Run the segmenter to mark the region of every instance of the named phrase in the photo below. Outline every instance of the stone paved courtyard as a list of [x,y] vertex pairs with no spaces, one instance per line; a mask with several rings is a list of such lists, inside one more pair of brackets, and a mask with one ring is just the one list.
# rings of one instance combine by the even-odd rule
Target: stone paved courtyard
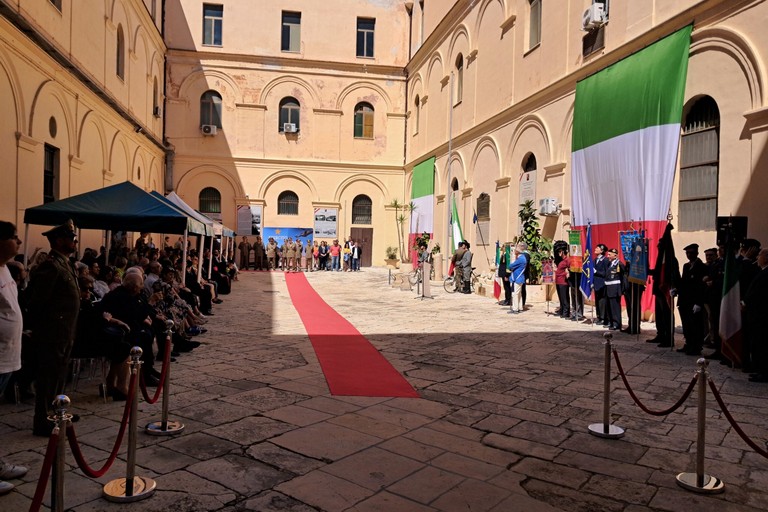
[[[752,451],[736,434],[708,396],[706,471],[726,481],[726,493],[704,497],[680,489],[674,480],[677,472],[692,471],[696,447],[695,398],[667,417],[648,416],[633,404],[614,371],[613,422],[628,431],[622,440],[604,440],[588,435],[587,425],[601,421],[603,370],[602,328],[551,317],[535,289],[531,290],[531,309],[515,316],[488,298],[447,293],[433,288],[434,300],[415,300],[415,293],[388,287],[386,270],[368,269],[359,273],[311,273],[306,276],[321,296],[365,335],[420,393],[422,399],[331,397],[306,333],[291,303],[282,273],[245,273],[208,324],[202,347],[173,363],[171,418],[185,422],[186,432],[176,437],[151,437],[139,432],[136,474],[156,478],[158,490],[152,498],[132,504],[113,504],[101,499],[102,484],[125,475],[125,450],[106,476],[95,481],[82,475],[68,450],[65,482],[66,508],[76,511],[327,511],[331,512],[522,511],[756,511],[768,509],[768,461]],[[653,334],[651,324],[642,324],[647,336],[616,335],[614,341],[635,391],[650,408],[663,409],[677,401],[695,372],[695,358],[664,350],[643,341]],[[30,435],[32,404],[0,404],[0,457],[32,468],[14,492],[0,498],[0,511],[27,511],[42,464],[46,440]],[[123,405],[99,400],[96,380],[81,381],[79,391],[71,394],[73,411],[83,416],[75,426],[86,457],[95,468],[105,461],[116,436]],[[713,363],[710,372],[735,418],[761,446],[766,437],[768,408],[765,385],[747,383],[747,375]],[[159,418],[161,406],[141,402],[139,426]]]

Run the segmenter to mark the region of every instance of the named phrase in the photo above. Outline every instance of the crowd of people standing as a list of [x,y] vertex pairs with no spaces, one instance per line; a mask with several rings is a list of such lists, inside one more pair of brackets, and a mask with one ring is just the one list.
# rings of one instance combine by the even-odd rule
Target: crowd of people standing
[[342,244],[335,238],[330,244],[326,241],[303,241],[299,238],[287,237],[280,245],[273,237],[269,237],[266,242],[258,235],[252,243],[244,235],[238,246],[238,255],[239,269],[244,270],[272,271],[281,270],[285,272],[316,271],[359,271],[362,263],[363,247],[359,241],[349,238]]

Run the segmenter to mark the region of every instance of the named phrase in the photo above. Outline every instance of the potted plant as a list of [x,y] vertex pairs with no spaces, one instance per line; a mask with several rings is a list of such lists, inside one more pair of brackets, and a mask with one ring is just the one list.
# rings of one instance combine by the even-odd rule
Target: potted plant
[[526,242],[530,256],[529,268],[530,276],[529,280],[530,284],[538,284],[541,274],[542,260],[549,257],[552,251],[552,241],[541,234],[534,204],[530,199],[521,204],[518,213],[521,225],[521,234],[513,239],[512,243]]
[[387,265],[391,265],[392,267],[397,268],[398,259],[397,256],[398,249],[396,247],[388,246],[385,250],[385,254],[386,256],[385,261]]

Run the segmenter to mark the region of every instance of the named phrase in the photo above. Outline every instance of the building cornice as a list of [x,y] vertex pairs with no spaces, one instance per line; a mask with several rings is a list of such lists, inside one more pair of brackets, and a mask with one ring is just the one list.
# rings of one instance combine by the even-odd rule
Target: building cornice
[[[356,62],[327,61],[310,59],[302,59],[287,57],[264,56],[233,53],[189,50],[169,48],[166,55],[170,58],[179,59],[187,59],[199,63],[206,61],[218,61],[224,63],[231,63],[232,67],[243,70],[243,64],[252,64],[258,66],[276,67],[279,72],[285,73],[287,68],[292,68],[303,72],[307,70],[337,71],[394,78],[405,80],[404,66],[397,66]],[[217,67],[228,67],[224,64]]]
[[176,153],[175,158],[176,164],[187,163],[198,165],[202,162],[213,164],[218,164],[223,167],[234,167],[257,168],[261,167],[270,168],[281,167],[295,169],[325,171],[373,173],[396,174],[405,174],[402,165],[377,164],[370,162],[359,162],[317,161],[290,159],[280,159],[239,157],[235,156],[227,157],[215,157],[207,155],[203,157],[199,155]]

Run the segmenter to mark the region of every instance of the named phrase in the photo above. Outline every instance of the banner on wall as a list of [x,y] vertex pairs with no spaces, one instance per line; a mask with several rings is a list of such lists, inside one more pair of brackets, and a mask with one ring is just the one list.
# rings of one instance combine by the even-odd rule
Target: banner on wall
[[569,270],[572,272],[576,272],[580,273],[582,271],[583,255],[581,241],[581,230],[575,230],[573,231],[568,231],[569,235],[569,254],[570,266]]
[[338,214],[338,208],[314,208],[314,236],[318,238],[327,238],[334,239],[338,238],[337,232]]
[[262,218],[262,206],[250,205],[239,205],[237,208],[237,233],[246,236],[257,236],[261,234]]
[[314,240],[312,228],[280,227],[276,228],[268,227],[263,227],[263,240],[267,241],[272,237],[280,248],[289,236],[294,241],[301,241],[303,246],[312,245]]

